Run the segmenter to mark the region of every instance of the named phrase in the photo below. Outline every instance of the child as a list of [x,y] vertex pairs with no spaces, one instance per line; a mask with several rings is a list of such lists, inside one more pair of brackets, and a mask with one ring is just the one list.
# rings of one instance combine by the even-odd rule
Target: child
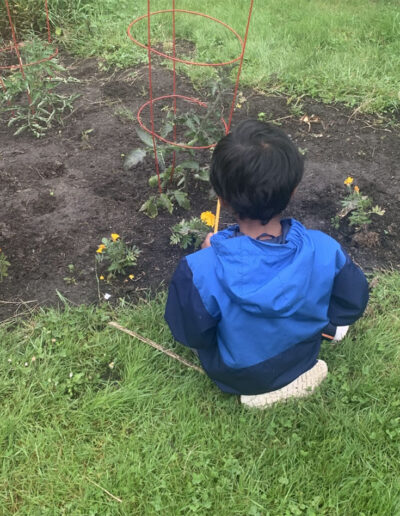
[[206,238],[203,249],[187,256],[180,261],[170,284],[165,316],[175,340],[197,351],[203,367],[212,380],[225,392],[241,395],[241,403],[261,408],[281,399],[308,394],[327,375],[327,365],[318,358],[322,337],[340,340],[347,331],[346,326],[353,324],[362,314],[368,302],[368,284],[363,274],[337,242],[323,232],[305,229],[298,220],[280,217],[301,180],[304,166],[302,157],[287,135],[277,127],[253,120],[246,120],[218,142],[212,157],[210,181],[223,206],[231,210],[237,219],[237,224]]

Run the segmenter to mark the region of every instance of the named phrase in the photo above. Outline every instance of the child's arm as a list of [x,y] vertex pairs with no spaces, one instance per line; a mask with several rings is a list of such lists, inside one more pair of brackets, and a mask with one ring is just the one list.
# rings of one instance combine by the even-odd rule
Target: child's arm
[[323,336],[331,340],[341,340],[346,332],[341,328],[346,327],[352,324],[361,317],[368,303],[368,283],[363,273],[359,267],[355,265],[347,253],[343,251],[346,260],[344,265],[335,278],[333,287],[328,311],[328,315],[330,322],[323,332]]
[[216,329],[219,318],[211,316],[206,309],[198,291],[193,282],[193,276],[185,257],[180,262],[172,278],[169,289],[165,313],[165,318],[175,339],[186,346],[199,349],[208,348],[216,345]]

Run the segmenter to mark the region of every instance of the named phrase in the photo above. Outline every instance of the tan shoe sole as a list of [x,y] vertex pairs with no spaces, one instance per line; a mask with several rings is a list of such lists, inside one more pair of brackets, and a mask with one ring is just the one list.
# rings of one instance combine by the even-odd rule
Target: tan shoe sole
[[323,360],[319,360],[312,368],[301,375],[292,382],[284,387],[280,389],[263,394],[255,395],[241,395],[240,398],[241,403],[249,407],[263,409],[277,402],[284,401],[290,398],[298,398],[310,395],[321,382],[326,378],[328,371],[327,365]]

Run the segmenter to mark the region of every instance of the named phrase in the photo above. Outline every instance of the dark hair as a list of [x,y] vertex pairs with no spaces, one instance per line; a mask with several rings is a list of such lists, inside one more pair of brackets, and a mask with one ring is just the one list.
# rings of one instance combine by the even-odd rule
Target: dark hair
[[285,209],[295,188],[300,182],[303,174],[304,164],[303,159],[295,145],[282,130],[273,125],[254,120],[247,120],[242,122],[218,142],[212,157],[210,179],[212,185],[217,195],[229,204],[237,216],[241,219],[247,218],[259,220],[264,224]]

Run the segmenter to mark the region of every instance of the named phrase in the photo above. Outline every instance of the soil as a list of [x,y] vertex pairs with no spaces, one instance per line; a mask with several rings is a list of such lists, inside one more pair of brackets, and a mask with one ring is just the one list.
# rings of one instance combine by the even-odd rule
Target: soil
[[[147,68],[143,67],[123,71],[103,72],[95,59],[68,63],[69,73],[80,81],[68,86],[70,93],[80,93],[73,112],[65,118],[64,125],[55,129],[40,140],[27,133],[14,137],[4,118],[0,123],[0,246],[11,264],[8,277],[0,283],[0,321],[11,317],[35,305],[54,305],[60,301],[58,292],[73,303],[92,303],[104,298],[105,293],[111,294],[110,301],[126,298],[134,300],[166,286],[179,258],[188,252],[169,244],[171,226],[181,220],[215,208],[215,200],[210,200],[208,184],[192,180],[189,187],[191,203],[190,213],[177,207],[172,215],[164,211],[154,220],[138,210],[154,190],[148,186],[148,178],[155,173],[153,157],[148,155],[143,163],[128,171],[123,169],[123,157],[132,149],[143,146],[135,131],[137,110],[147,100],[148,90]],[[377,268],[391,269],[400,267],[400,150],[398,129],[338,106],[326,105],[304,98],[302,113],[293,114],[292,105],[285,96],[266,96],[256,91],[243,90],[240,109],[235,110],[233,123],[265,113],[268,120],[274,119],[294,140],[306,155],[306,174],[287,212],[308,227],[323,230],[337,239],[365,271],[370,272]],[[355,232],[344,219],[336,230],[330,221],[341,208],[340,201],[345,195],[344,178],[353,176],[362,193],[371,196],[374,203],[386,210],[383,217],[374,215],[369,234]],[[97,279],[104,269],[95,267],[96,250],[103,237],[108,237],[113,231],[142,250],[137,265],[109,283]],[[172,73],[166,69],[156,66],[153,72],[154,96],[172,93]],[[201,92],[195,91],[188,79],[178,77],[177,91],[183,95],[202,98]],[[199,151],[197,157],[205,165],[209,159],[209,151]],[[233,221],[226,212],[222,218],[222,226]],[[163,116],[158,108],[156,116]]]

